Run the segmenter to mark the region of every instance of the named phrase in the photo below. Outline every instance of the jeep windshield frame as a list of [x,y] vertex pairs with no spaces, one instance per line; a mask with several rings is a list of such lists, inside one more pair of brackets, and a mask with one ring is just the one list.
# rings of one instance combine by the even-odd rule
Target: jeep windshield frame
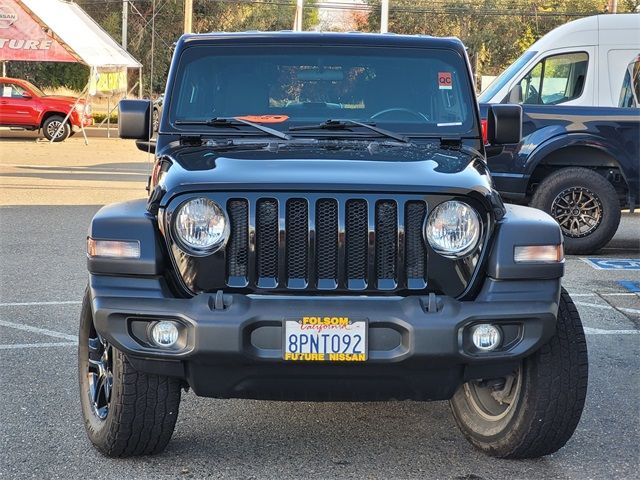
[[380,136],[369,129],[358,128],[301,130],[296,127],[322,123],[331,118],[368,124],[404,137],[415,138],[480,138],[477,104],[466,57],[455,49],[439,46],[414,46],[295,43],[267,43],[224,44],[192,42],[181,49],[174,60],[167,88],[168,104],[159,133],[190,135],[194,134],[210,136],[255,136],[264,134],[252,128],[216,129],[206,125],[206,121],[216,117],[238,118],[261,124],[297,137],[332,138],[369,138]]

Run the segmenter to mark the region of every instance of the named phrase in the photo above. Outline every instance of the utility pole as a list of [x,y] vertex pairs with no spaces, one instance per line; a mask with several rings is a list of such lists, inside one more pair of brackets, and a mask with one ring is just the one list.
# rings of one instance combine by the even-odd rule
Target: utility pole
[[382,0],[381,3],[381,23],[380,32],[383,33],[387,33],[388,31],[389,4],[389,0]]
[[293,29],[295,31],[303,31],[303,16],[304,4],[304,0],[296,0],[296,6],[294,18]]
[[609,0],[608,3],[608,13],[612,14],[616,14],[617,12],[618,1],[616,0]]
[[123,49],[127,50],[128,38],[128,16],[129,4],[128,0],[123,0],[122,5],[122,45]]
[[192,29],[193,9],[193,0],[184,0],[184,33],[192,33],[193,27]]

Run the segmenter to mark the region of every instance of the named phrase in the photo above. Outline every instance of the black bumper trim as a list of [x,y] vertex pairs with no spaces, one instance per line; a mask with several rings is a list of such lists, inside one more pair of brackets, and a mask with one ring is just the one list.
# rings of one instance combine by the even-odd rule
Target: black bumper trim
[[[273,398],[321,397],[323,392],[331,399],[346,397],[417,398],[447,398],[463,380],[501,374],[545,343],[554,334],[560,287],[559,280],[501,282],[488,279],[475,301],[462,302],[446,297],[437,297],[438,311],[427,313],[428,297],[325,297],[225,295],[225,309],[216,309],[214,295],[204,294],[188,299],[169,298],[162,294],[162,282],[158,279],[130,279],[120,284],[122,278],[91,275],[92,309],[97,330],[114,345],[131,357],[134,365],[142,371],[177,376],[186,380],[198,394],[218,397]],[[316,314],[369,319],[369,359],[363,364],[287,363],[281,359],[281,319]],[[184,350],[164,352],[141,344],[131,333],[131,319],[141,320],[173,317],[189,327]],[[521,326],[518,339],[502,351],[483,354],[464,352],[462,333],[467,326],[482,321]],[[415,379],[423,377],[430,382],[416,384]],[[338,385],[353,386],[342,392]],[[330,386],[329,390],[322,390],[321,385]]]

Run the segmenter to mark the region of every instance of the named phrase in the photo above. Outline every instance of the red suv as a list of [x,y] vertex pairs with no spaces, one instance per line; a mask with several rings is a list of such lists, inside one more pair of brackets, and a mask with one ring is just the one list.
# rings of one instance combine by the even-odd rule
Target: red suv
[[[34,85],[27,81],[18,79],[0,77],[0,126],[7,127],[17,127],[29,130],[42,130],[44,137],[50,140],[55,136],[54,141],[58,142],[66,139],[82,126],[88,126],[93,124],[90,107],[82,98],[76,105],[77,98],[66,96],[59,96],[47,95]],[[70,110],[71,114],[67,122],[60,128]]]

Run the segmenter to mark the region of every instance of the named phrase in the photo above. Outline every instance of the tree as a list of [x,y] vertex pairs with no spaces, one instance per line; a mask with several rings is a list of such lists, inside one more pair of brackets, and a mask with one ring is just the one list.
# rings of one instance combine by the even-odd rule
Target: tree
[[[144,65],[143,85],[146,96],[163,92],[172,55],[173,45],[182,34],[184,10],[183,0],[129,0],[128,52]],[[193,25],[194,32],[264,30],[288,30],[292,28],[296,0],[271,0],[227,2],[212,0],[194,0]],[[87,82],[89,71],[84,65],[71,64],[11,62],[10,73],[15,76],[30,79],[44,87],[66,86],[80,91]],[[75,0],[79,5],[108,33],[119,43],[122,36],[122,2],[115,0]],[[314,0],[305,0],[304,27],[309,30],[318,24],[318,13]],[[151,67],[153,63],[153,78],[151,78]]]
[[[396,33],[459,37],[465,43],[477,74],[496,75],[512,62],[535,41],[557,26],[577,18],[606,12],[607,0],[428,0],[391,0],[389,20],[389,30]],[[365,22],[358,21],[364,31],[378,31],[380,24],[380,0],[364,0],[372,9]],[[633,11],[638,7],[640,0],[621,0],[618,5],[618,13]]]

